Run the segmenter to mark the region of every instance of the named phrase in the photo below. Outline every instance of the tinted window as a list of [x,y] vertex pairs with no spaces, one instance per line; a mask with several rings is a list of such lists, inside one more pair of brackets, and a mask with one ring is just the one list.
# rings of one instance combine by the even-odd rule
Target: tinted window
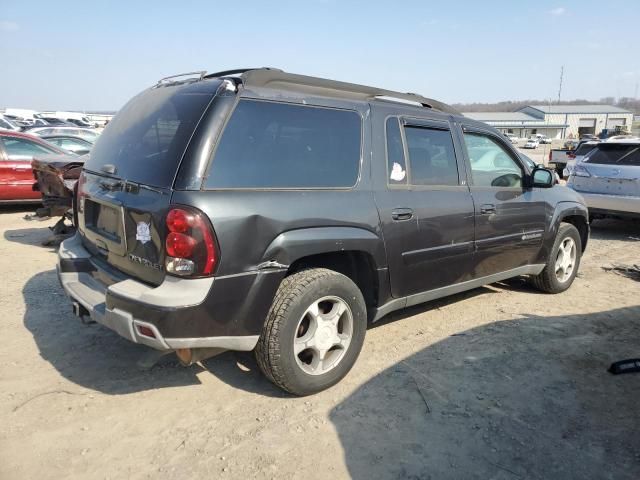
[[405,133],[409,155],[410,175],[410,183],[414,185],[459,185],[458,172],[452,139],[450,131],[445,130],[417,127],[405,127]]
[[389,118],[386,123],[386,136],[387,160],[388,168],[387,172],[389,181],[389,184],[401,185],[407,183],[407,173],[403,145],[398,118]]
[[585,155],[596,147],[596,144],[582,144],[574,152],[576,156],[583,156]]
[[491,137],[483,134],[465,133],[464,137],[470,161],[474,185],[479,186],[506,187],[517,187],[522,185],[522,171],[520,166],[511,156],[504,147]]
[[56,152],[29,140],[16,138],[8,138],[6,137],[1,139],[5,150],[9,156],[23,156],[28,157],[41,154],[51,154]]
[[214,157],[206,184],[210,188],[274,188],[349,187],[355,185],[359,172],[361,137],[361,119],[357,113],[349,111],[247,100],[241,100],[236,108],[223,134]]
[[[144,184],[161,187],[171,187],[183,154],[191,137],[213,94],[183,85],[176,85],[149,89],[133,99],[114,117],[109,126],[99,138],[94,147],[85,168],[92,171],[100,171],[103,165],[112,163],[116,168],[116,176]],[[83,136],[90,131],[77,130],[79,136]],[[71,133],[68,128],[65,133]]]
[[636,144],[603,144],[598,145],[584,160],[586,163],[595,164],[610,164],[623,165],[640,166],[640,145]]

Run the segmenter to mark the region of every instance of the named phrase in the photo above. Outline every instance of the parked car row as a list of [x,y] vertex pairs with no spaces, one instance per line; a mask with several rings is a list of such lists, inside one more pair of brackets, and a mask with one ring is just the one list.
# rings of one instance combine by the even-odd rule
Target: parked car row
[[83,138],[69,135],[50,135],[43,137],[15,131],[0,130],[0,202],[5,203],[42,202],[42,196],[36,185],[36,181],[32,169],[32,162],[39,160],[45,162],[53,158],[59,163],[84,163],[84,159],[78,160],[91,151],[93,143]]

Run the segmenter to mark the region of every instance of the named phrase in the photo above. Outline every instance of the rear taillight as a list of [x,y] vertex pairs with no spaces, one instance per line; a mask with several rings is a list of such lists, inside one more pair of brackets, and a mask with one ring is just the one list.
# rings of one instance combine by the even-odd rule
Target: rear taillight
[[591,177],[591,175],[589,172],[584,166],[580,165],[575,165],[572,173],[574,176],[581,177]]
[[576,157],[575,153],[569,152],[566,154],[569,159],[575,159]]
[[552,160],[552,153],[551,151],[549,152],[548,161],[551,162]]
[[167,234],[165,242],[166,257],[165,266],[167,273],[183,277],[197,277],[208,276],[214,273],[218,258],[214,233],[208,220],[203,213],[194,208],[179,206],[171,209],[168,213],[166,219]]

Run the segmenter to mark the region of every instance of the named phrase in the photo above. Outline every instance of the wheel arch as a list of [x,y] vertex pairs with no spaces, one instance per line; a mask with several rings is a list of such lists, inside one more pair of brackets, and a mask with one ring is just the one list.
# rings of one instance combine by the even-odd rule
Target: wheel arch
[[275,262],[287,270],[286,276],[301,270],[311,268],[327,268],[338,272],[350,278],[361,289],[369,311],[377,305],[381,296],[380,289],[384,287],[387,270],[384,246],[382,239],[374,233],[364,229],[352,227],[318,227],[284,232],[274,239],[266,250],[263,259],[269,262]]

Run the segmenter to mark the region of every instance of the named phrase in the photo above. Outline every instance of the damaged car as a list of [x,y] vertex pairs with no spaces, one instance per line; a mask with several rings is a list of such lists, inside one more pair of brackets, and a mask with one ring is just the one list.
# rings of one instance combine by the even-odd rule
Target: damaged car
[[164,352],[173,352],[188,366],[222,349],[255,352],[258,366],[269,380],[291,394],[307,395],[329,388],[348,374],[360,354],[368,325],[397,310],[521,275],[544,293],[567,291],[576,276],[589,234],[588,211],[579,193],[557,185],[550,169],[524,161],[512,144],[497,129],[465,117],[450,106],[422,96],[263,68],[167,77],[138,95],[120,110],[97,141],[79,179],[77,191],[78,232],[60,245],[57,272],[77,316],[95,321],[128,340]]

